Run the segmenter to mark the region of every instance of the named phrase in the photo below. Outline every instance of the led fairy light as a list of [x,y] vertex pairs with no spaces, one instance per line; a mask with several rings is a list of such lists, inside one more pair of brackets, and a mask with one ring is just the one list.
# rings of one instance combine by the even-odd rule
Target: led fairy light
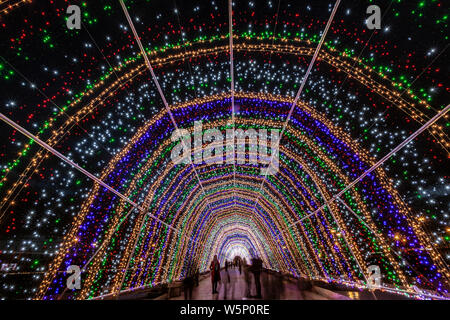
[[[214,223],[210,224],[213,225],[214,225]],[[196,218],[196,220],[197,220],[197,219]]]
[[[319,179],[315,178],[315,174],[313,170],[309,169],[307,164],[300,162],[300,164],[308,174],[312,177],[313,177],[313,181],[318,181],[318,180]],[[344,226],[343,227],[343,222],[336,217],[338,216],[334,214],[333,211],[337,209],[332,209],[331,212],[333,219],[338,220],[337,222],[340,229],[344,231],[344,234],[348,232]],[[362,258],[355,252],[359,252],[359,250],[354,250],[356,256],[357,254],[357,259],[360,261],[357,263],[361,265]],[[324,195],[323,196],[323,191],[320,191],[322,199],[326,199]],[[321,156],[322,160],[327,158],[325,156]],[[349,248],[352,250],[351,248],[355,246],[353,243]],[[320,190],[321,188],[320,184],[316,183],[317,186],[318,184]],[[308,138],[304,137],[305,141],[306,140]],[[292,159],[298,160],[293,157]],[[350,240],[346,240],[350,242],[352,241]]]
[[270,254],[263,244],[254,237],[247,230],[240,227],[233,228],[233,224],[224,221],[217,231],[218,236],[218,240],[216,243],[220,244],[221,247],[213,247],[212,250],[220,255],[220,252],[223,251],[223,246],[226,246],[230,240],[237,236],[245,236],[248,240],[254,252],[259,255],[265,265],[270,265],[269,260],[269,256]]
[[[101,180],[96,177],[86,170],[82,168],[78,165],[54,149],[49,146],[44,142],[33,135],[23,128],[19,126],[12,121],[7,117],[0,113],[0,118],[8,124],[17,129],[21,133],[37,142],[38,144],[46,149],[56,156],[60,158],[64,161],[68,163],[82,173],[87,176],[91,179],[97,182],[97,186],[101,186],[118,196],[123,202],[127,202],[133,206],[138,208],[138,205],[132,201],[125,195],[122,194],[105,183]],[[75,238],[75,242],[78,242],[78,238]],[[159,220],[159,219],[153,216],[155,219]],[[173,227],[166,225],[172,229]]]
[[[117,86],[128,77],[126,74],[125,79],[121,78],[117,81],[113,83]],[[399,102],[395,104],[406,109],[402,109],[406,111],[410,109],[408,109],[404,106],[402,101],[399,101]],[[445,138],[445,134],[443,132],[433,131],[434,132]],[[358,76],[357,79],[363,81],[367,81],[365,77],[361,76]],[[441,140],[444,138],[440,138],[437,140],[444,144],[444,145],[449,143],[444,140]],[[393,98],[387,98],[391,100],[389,101],[394,101],[398,100],[398,94]],[[377,87],[369,86],[372,89],[381,94]],[[61,132],[55,132],[55,136],[57,137],[61,137]],[[78,116],[74,118],[79,121],[83,118]],[[102,85],[104,81],[100,81],[96,86]],[[15,186],[19,186],[21,184],[20,179]],[[412,115],[413,119],[420,120],[416,116]],[[320,57],[323,59],[326,58],[327,54],[324,54],[324,57]],[[3,198],[4,202],[8,200],[8,198]],[[51,141],[49,141],[49,145],[53,145]],[[373,69],[369,69],[370,72],[373,72]],[[96,102],[96,98],[92,102],[92,103]],[[89,92],[87,94],[91,94],[93,91]],[[142,69],[143,65],[138,68]],[[111,96],[112,92],[108,94]],[[324,53],[320,53],[321,56]],[[34,160],[33,163],[37,163]],[[294,51],[292,50],[292,52],[296,52]],[[442,131],[442,127],[440,130]],[[9,191],[8,194],[10,193]]]
[[[150,71],[154,82],[157,88],[162,100],[167,113],[169,114],[171,121],[174,126],[176,130],[178,130],[178,126],[175,120],[164,95],[161,88],[159,83],[154,73],[153,68],[149,59],[145,51],[134,27],[134,25],[130,17],[127,9],[123,1],[124,0],[119,0],[122,8],[126,16],[128,22],[133,32],[136,41],[140,49],[146,65]],[[194,165],[190,159],[190,161],[192,166],[201,187],[203,189],[202,181],[199,178]]]
[[[262,227],[260,223],[260,227],[259,227],[256,229],[254,230],[257,230]],[[215,200],[221,200],[219,199],[215,198],[217,199]],[[213,224],[208,224],[211,225]],[[236,214],[238,214],[237,212]]]
[[[235,133],[235,104],[234,97],[235,93],[234,74],[234,67],[233,44],[233,15],[232,0],[228,0],[228,15],[229,19],[228,20],[229,30],[230,64],[230,75],[231,79],[230,86],[231,102],[232,136],[234,141]],[[236,165],[233,161],[233,180],[236,185]],[[234,151],[234,143],[233,144],[233,153]],[[234,188],[233,191],[234,193]]]
[[[422,120],[424,115],[422,112],[417,116],[413,111],[412,115],[408,113],[411,108],[414,108],[414,105],[410,103],[407,106],[402,99],[398,101],[399,94],[397,93],[392,97],[388,94],[390,91],[381,89],[379,88],[384,88],[379,84],[375,86],[371,85],[369,81],[372,78],[361,75],[353,76],[349,73],[350,76],[354,77],[365,85],[390,101],[407,113],[414,119],[418,121]],[[442,127],[434,127],[432,134],[437,134],[436,139],[443,147],[448,148],[448,137],[443,130]],[[132,73],[119,78],[118,80],[113,82],[112,86],[119,87],[121,83],[125,83],[132,80],[137,75],[133,75],[133,70]],[[322,51],[319,55],[321,59],[330,63],[333,64],[333,58],[328,58],[330,55]],[[140,70],[139,75],[141,75],[145,67],[144,63],[134,70]],[[80,115],[83,113],[78,112],[79,115],[75,116],[74,120],[79,121],[85,117]],[[293,54],[298,53],[298,50],[291,48],[288,53]],[[104,84],[103,79],[93,87],[99,87]],[[86,97],[93,94],[94,90],[90,89],[85,96]],[[89,103],[92,104],[100,100],[101,98],[97,97]],[[312,54],[312,49],[308,48],[304,54]],[[61,137],[61,132],[55,132],[54,137]],[[370,73],[374,73],[373,69],[365,67]],[[70,105],[72,107],[81,100],[77,100]],[[431,107],[426,103],[421,103],[427,108]],[[113,93],[113,91],[107,90],[110,97]],[[354,68],[353,70],[359,71],[359,68]],[[52,141],[48,141],[49,145],[52,145]],[[348,68],[351,64],[345,63]],[[277,47],[270,49],[276,51]],[[186,56],[193,53],[187,52]],[[226,51],[225,46],[221,50]],[[172,59],[178,59],[175,55]],[[167,62],[161,62],[163,66]],[[409,97],[415,97],[411,93]],[[253,47],[250,45],[248,49],[249,50]],[[171,60],[169,56],[167,60]],[[183,54],[179,55],[183,57]],[[130,63],[128,60],[126,63]],[[350,70],[345,72],[351,72]],[[51,121],[49,125],[51,127]],[[67,126],[66,124],[63,128]],[[238,43],[237,47],[239,47]]]
[[[263,259],[266,265],[271,265],[272,263],[268,261],[273,259],[270,258],[270,252],[267,247],[267,244],[264,243],[263,238],[259,237],[250,230],[245,223],[243,223],[238,220],[233,220],[233,218],[228,219],[224,218],[214,227],[214,233],[219,241],[211,241],[209,245],[212,245],[211,250],[216,253],[221,250],[218,247],[223,245],[226,239],[232,237],[237,233],[240,235],[245,235],[250,241],[255,251],[255,254],[259,254]],[[205,261],[211,261],[213,255],[209,255]]]
[[[356,184],[356,182],[360,181],[363,177],[367,175],[372,171],[378,168],[380,164],[384,162],[389,156],[402,147],[419,134],[443,115],[450,109],[450,105],[449,104],[446,108],[436,115],[431,119],[421,128],[414,133],[407,139],[405,140],[398,146],[387,155],[368,170],[363,173],[362,177],[360,177],[356,180],[355,180],[351,183],[345,188],[336,196],[329,200],[322,206],[322,208],[337,197],[338,197],[351,187]],[[308,215],[309,216],[318,212],[321,208],[320,208],[313,213]]]
[[7,0],[1,3],[1,4],[5,7],[0,10],[0,15],[2,14],[6,14],[5,15],[10,13],[15,9],[16,9],[25,4],[31,3],[33,1],[31,0]]
[[[330,241],[331,240],[329,236],[325,231],[322,226],[323,225],[319,224],[319,229],[320,227],[319,234],[314,228],[312,231],[313,233],[315,238],[318,238],[320,234],[321,235],[327,235],[327,238],[323,241],[318,242],[321,244],[322,250],[326,250],[326,247],[323,246],[323,244],[327,244],[331,249],[332,245]],[[300,234],[304,234],[307,235],[310,233],[306,230],[302,228],[304,227],[302,224]],[[336,260],[340,261],[340,259],[336,256],[336,252],[332,249],[332,255],[334,255],[335,256]],[[302,193],[302,199],[308,202],[308,201]],[[314,197],[312,200],[316,203],[318,199]],[[310,225],[314,225],[312,221],[310,219],[309,223]],[[313,209],[311,208],[313,207],[309,206],[309,210]],[[303,168],[307,168],[307,166],[303,166]],[[304,170],[308,172],[308,169]],[[301,180],[300,183],[302,183]]]
[[[251,216],[249,217],[253,222],[253,220],[257,223],[258,227],[254,230],[265,230],[265,227],[263,223],[262,224],[258,221],[259,219]],[[211,233],[210,228],[217,226],[218,221],[217,223],[211,223],[206,226],[205,233]],[[220,216],[218,216],[216,217],[220,220],[221,215],[224,215],[226,219],[227,213],[229,214],[232,213],[230,210],[224,211],[225,210],[220,210]],[[242,214],[246,214],[242,217],[244,217],[248,216],[248,211],[244,210]],[[211,234],[213,235],[210,234],[211,239],[214,239],[215,235]],[[264,238],[271,239],[267,237],[267,232],[263,232],[266,234]],[[267,241],[269,242],[269,243],[273,241],[271,240]],[[239,214],[240,211],[236,213],[237,214]]]
[[[307,124],[298,120],[290,131],[294,132],[295,128],[300,129],[285,140],[288,143],[283,151],[282,170],[280,177],[271,181],[271,187],[262,192],[264,205],[259,208],[262,223],[266,223],[266,217],[273,216],[269,230],[275,230],[284,221],[275,216],[276,206],[288,206],[282,214],[286,214],[286,221],[300,217],[311,208],[312,202],[319,203],[323,197],[317,195],[321,189],[326,197],[331,195],[342,186],[349,171],[341,167],[342,162],[354,169],[359,160],[363,165],[373,163],[377,153],[371,150],[366,152],[359,147],[350,139],[346,139],[346,135],[341,133],[339,128],[334,128],[329,132],[322,131],[320,137],[323,141],[313,140],[304,144],[297,134],[310,135],[312,131],[304,131],[310,128]],[[214,208],[208,212],[208,208],[204,206],[204,198],[189,195],[190,190],[197,191],[195,184],[192,180],[192,174],[172,169],[168,172],[161,169],[167,162],[167,150],[169,146],[166,135],[146,139],[146,144],[151,144],[151,148],[136,147],[136,154],[131,161],[127,162],[118,161],[129,155],[124,153],[117,162],[109,168],[108,179],[110,174],[118,177],[108,182],[114,182],[113,187],[123,188],[119,191],[126,193],[136,201],[142,201],[146,199],[151,210],[155,210],[158,202],[165,208],[169,208],[175,212],[151,211],[158,212],[159,217],[182,227],[183,231],[192,230],[197,238],[196,231],[201,231],[201,225],[191,224],[185,211],[187,207],[184,201],[204,210],[197,215],[206,221],[219,222],[209,216],[221,211],[225,218],[232,211],[228,209],[220,211],[218,207],[230,205],[224,193],[231,187],[230,170],[217,167],[209,169],[202,168],[202,179],[206,178],[206,184],[210,184],[207,198],[216,203]],[[355,245],[360,246],[362,253],[383,251],[386,258],[392,256],[383,244],[379,250],[375,245],[381,243],[383,237],[386,237],[386,245],[391,244],[391,232],[400,240],[399,248],[407,247],[411,242],[413,248],[407,254],[414,267],[420,267],[422,262],[414,252],[417,248],[414,244],[417,238],[420,244],[430,242],[430,239],[436,239],[435,235],[423,231],[422,226],[413,214],[407,203],[403,202],[396,190],[396,184],[389,180],[382,170],[376,170],[376,184],[372,185],[372,180],[363,182],[362,189],[349,191],[343,196],[355,210],[379,231],[379,237],[371,235],[359,225],[352,227],[349,216],[342,216],[343,227],[355,234],[362,230],[362,240]],[[403,118],[402,114],[413,122],[424,122],[431,115],[436,103],[431,104],[427,99],[409,89],[411,81],[401,81],[379,70],[385,70],[367,58],[361,59],[353,57],[352,50],[337,51],[332,45],[326,45],[318,58],[324,62],[319,65],[324,76],[319,77],[320,96],[325,97],[330,89],[334,88],[339,79],[339,74],[346,74],[353,75],[352,79],[356,79],[355,83],[360,84],[362,88],[356,87],[356,95],[361,94],[365,95],[364,100],[359,102],[371,101],[372,97],[377,96],[374,101],[381,102],[383,109],[391,102],[392,107],[389,112],[394,108],[400,111],[396,113]],[[168,252],[179,254],[198,254],[200,246],[192,246],[183,242],[177,235],[160,228],[156,223],[145,224],[145,228],[137,249],[132,255],[142,258],[147,256],[150,267],[146,274],[140,273],[133,266],[136,261],[134,257],[130,261],[130,269],[126,277],[127,286],[138,286],[142,278],[146,280],[142,283],[155,283],[162,279],[172,279],[180,274],[182,269],[179,264],[168,256]],[[219,70],[226,70],[226,63],[217,61],[218,54],[226,57],[225,53],[229,50],[228,46],[214,47],[221,40],[228,40],[226,36],[208,37],[201,36],[186,44],[177,45],[169,44],[155,50],[146,50],[155,67],[165,71],[169,70],[167,78],[174,77],[170,70],[179,67],[182,62],[193,57],[194,64],[201,65],[203,60],[195,59],[215,60],[209,67]],[[246,58],[257,57],[267,57],[273,47],[263,42],[270,40],[278,46],[274,53],[284,61],[293,62],[298,56],[298,61],[305,61],[304,57],[312,56],[313,51],[312,47],[317,43],[317,37],[304,36],[298,34],[292,37],[267,33],[258,34],[251,32],[245,32],[241,35],[235,35],[231,39],[242,40],[242,43],[237,43],[234,49],[244,54]],[[329,238],[334,240],[335,234],[332,228],[337,229],[330,211],[328,210],[318,219],[310,222],[305,219],[305,224],[301,223],[282,239],[283,246],[287,246],[286,252],[291,252],[292,258],[300,257],[298,251],[302,241],[305,241],[305,246],[312,245],[303,256],[305,260],[311,255],[310,260],[314,261],[324,255],[323,247],[328,245],[325,239]],[[71,115],[87,105],[100,94],[104,95],[102,100],[95,100],[98,105],[92,105],[77,119],[92,128],[93,135],[109,125],[105,122],[101,124],[98,119],[91,120],[90,115],[100,116],[116,105],[123,108],[123,103],[116,98],[121,92],[120,83],[110,87],[114,79],[102,77],[101,82],[95,81],[94,85],[87,86],[85,91],[75,97],[76,102],[71,107]],[[19,153],[18,158],[24,166],[20,167],[14,164],[8,165],[4,178],[13,179],[0,182],[3,190],[11,188],[11,192],[5,193],[4,203],[12,208],[18,204],[25,188],[31,189],[26,183],[38,175],[44,176],[48,172],[49,156],[41,152],[39,158],[33,158],[38,154],[30,151],[30,144],[22,149],[29,152]],[[108,245],[105,251],[105,265],[97,269],[93,269],[105,274],[101,279],[96,278],[89,295],[95,295],[103,290],[103,285],[110,285],[114,279],[113,268],[119,265],[122,258],[116,251],[123,250],[129,245],[127,240],[132,232],[134,224],[138,221],[136,215],[132,215],[129,222],[118,230],[117,234],[110,236],[114,245]],[[138,88],[137,97],[154,101],[155,95],[146,92],[137,80],[145,76],[145,67],[142,63],[142,59],[134,57],[130,60],[119,58],[118,55],[129,55],[125,48],[109,47],[121,64],[113,69],[118,71],[127,85],[133,84]],[[59,139],[65,136],[69,139],[77,139],[74,135],[76,131],[72,130],[74,121],[63,122],[63,114],[58,113],[51,116],[46,124],[42,125],[42,137],[55,136],[54,145],[63,148],[71,144]],[[96,189],[93,198],[88,199],[82,198],[81,202],[88,200],[87,204],[97,206],[99,220],[106,219],[125,213],[125,206],[121,207],[117,199],[111,199],[102,190]],[[89,228],[89,235],[82,237],[71,247],[72,253],[77,253],[81,260],[88,259],[93,250],[85,248],[92,243],[101,243],[102,239],[98,236],[99,232],[91,230],[94,220],[90,220],[94,210],[87,209],[83,214],[87,220],[82,222],[83,227]],[[249,204],[253,194],[244,190],[254,187],[258,180],[254,172],[246,168],[235,168],[239,172],[236,176],[237,184],[245,184],[245,188],[239,189],[239,202],[244,206]],[[276,89],[263,85],[261,80],[251,89],[250,84],[238,81],[239,75],[244,77],[257,68],[265,65],[258,61],[255,65],[236,65],[236,80],[242,88],[248,84],[250,89],[244,90],[258,90],[257,86],[261,86],[261,90],[266,93],[270,91],[277,94],[290,95],[289,91]],[[429,142],[432,149],[431,155],[439,157],[442,147],[448,148],[448,134],[444,132],[445,126],[438,123],[430,128],[430,133],[426,137],[437,141]],[[402,218],[401,223],[398,227],[391,225],[387,228],[380,227],[380,221],[376,221],[371,218],[371,210],[372,206],[369,200],[375,196],[374,206],[392,205],[396,209],[383,211],[384,221],[389,222],[385,215],[389,212],[395,219]],[[430,276],[432,281],[442,281],[429,271],[428,267],[437,265],[439,271],[443,270],[442,274],[446,274],[445,263],[441,254],[433,247],[426,253],[428,266],[424,269],[420,269],[416,274]],[[332,250],[343,248],[345,252],[339,258],[344,265],[353,262],[342,237],[328,249],[331,255]],[[160,194],[168,197],[167,201],[158,201],[149,196],[149,189],[145,186],[163,182],[163,186]],[[295,76],[287,75],[267,68],[265,73],[259,72],[254,74],[263,79],[269,79],[273,76],[285,76],[290,80],[282,83],[283,86],[293,83]],[[289,158],[293,156],[293,162],[304,157],[304,164],[313,170],[316,175],[313,180],[295,171],[302,170],[298,165],[292,164]],[[268,119],[283,115],[273,113],[269,106],[264,106],[261,113],[255,116],[256,122],[269,125]],[[197,78],[187,82],[194,86],[204,80],[205,85],[220,81],[220,77],[209,77],[200,74]],[[47,297],[52,297],[54,292],[59,290],[58,286],[63,286],[63,281],[59,277],[54,279],[59,283],[51,287]],[[177,92],[170,95],[174,103],[186,99],[187,95]],[[206,119],[221,119],[225,116],[220,114],[219,107],[212,104],[208,106],[217,112],[221,117],[215,118],[205,111]],[[328,124],[336,124],[337,117],[331,111],[327,116],[331,122],[326,122],[325,116],[321,123]],[[160,250],[161,256],[154,255],[149,248],[149,244],[154,241]],[[88,52],[88,57],[82,61],[89,68],[96,67],[98,62],[93,55],[93,63],[87,63],[91,57]],[[111,219],[106,223],[99,222],[99,230],[109,232]],[[95,152],[95,148],[89,145],[78,148],[77,152]],[[357,113],[344,111],[342,115],[351,117],[358,126]],[[182,190],[172,181],[173,177],[179,178],[181,184],[186,185],[186,190]],[[323,82],[330,71],[332,75],[329,88],[325,87]],[[165,149],[159,149],[154,145],[157,138],[165,144]],[[389,47],[382,44],[374,50],[377,55],[381,50],[388,51]],[[373,139],[374,144],[382,144],[382,139],[377,139],[374,134],[370,134],[368,139]],[[143,157],[140,152],[148,152],[160,153],[154,157]],[[401,266],[396,263],[390,263],[398,275],[397,268],[405,272],[405,267]],[[308,101],[311,105],[311,109],[319,109],[317,103],[321,99]],[[219,91],[208,91],[199,91],[208,98]],[[182,85],[175,83],[174,90],[185,90],[188,84]],[[189,114],[191,110],[198,114],[200,110],[189,107],[181,115]],[[291,262],[288,254],[285,268],[296,268]],[[126,120],[126,112],[113,114],[122,120]],[[345,209],[338,205],[331,212],[343,213]],[[338,140],[351,145],[353,150],[346,150]],[[143,34],[143,39],[152,43],[154,39],[148,39],[152,32]],[[107,168],[108,159],[99,161],[99,166]],[[343,25],[337,22],[335,31],[337,35],[342,34],[339,28]],[[153,158],[156,164],[154,168],[145,164]],[[22,170],[26,165],[27,175],[21,175],[16,170]],[[171,271],[158,267],[162,263],[167,264]],[[254,94],[255,99],[268,99],[267,95],[259,96]],[[104,138],[116,137],[116,133],[107,133]],[[351,104],[338,102],[337,107],[345,107]],[[334,266],[324,261],[325,267],[334,270]],[[346,33],[350,38],[356,37],[356,32],[350,32]],[[260,108],[260,104],[256,100],[252,106],[256,109]],[[46,119],[45,112],[41,112],[37,118]],[[186,72],[182,71],[179,75],[183,78],[189,77]],[[142,172],[144,167],[148,169],[151,174],[147,175]],[[326,279],[325,272],[318,272],[321,278]],[[319,180],[323,188],[318,188],[315,180]],[[129,95],[125,95],[128,103],[133,102]],[[358,154],[358,160],[352,161],[353,154]],[[174,82],[169,80],[163,84],[171,86]],[[125,145],[126,135],[119,139]],[[160,32],[158,36],[170,33],[171,29],[166,32]],[[361,122],[367,121],[367,115],[363,115]],[[303,27],[299,22],[292,29]],[[175,58],[171,61],[163,60],[170,56]],[[311,28],[307,27],[306,32],[316,32]],[[60,197],[51,196],[52,200],[60,200]],[[58,131],[59,135],[52,135],[52,130]],[[89,195],[89,191],[85,186],[83,192]],[[392,196],[391,200],[383,197],[388,194]],[[350,68],[353,61],[358,68]],[[135,73],[129,73],[130,69],[138,69]],[[344,123],[337,121],[337,125],[344,127]],[[68,123],[66,127],[60,127],[60,123]],[[338,274],[331,274],[330,278],[337,278]],[[79,79],[83,82],[88,76],[83,76]],[[301,265],[296,264],[299,270],[303,267],[303,261]],[[38,112],[44,109],[40,108],[32,108]],[[170,246],[173,241],[180,246]],[[401,97],[399,96],[405,88],[408,88]],[[11,178],[15,173],[20,179]],[[75,261],[72,257],[64,262]],[[136,146],[140,144],[143,141],[135,141]],[[321,262],[317,262],[317,268],[320,268]],[[261,233],[262,237],[269,236],[265,233]],[[196,50],[196,45],[204,47]],[[247,112],[243,117],[250,118]],[[88,164],[88,158],[82,158]],[[32,162],[30,158],[40,160]],[[229,184],[225,184],[222,180],[227,180]],[[111,210],[111,214],[102,214]],[[271,250],[272,243],[266,249]],[[158,130],[158,125],[151,128]],[[327,135],[337,140],[328,139]],[[123,148],[115,148],[118,152]],[[300,151],[308,148],[308,152]],[[159,106],[153,106],[154,111]],[[401,241],[407,241],[403,246]],[[140,276],[134,276],[136,271]],[[206,240],[200,239],[201,244]],[[74,213],[66,209],[65,212]],[[326,71],[322,68],[331,68]],[[389,123],[383,120],[382,124]],[[301,227],[307,230],[302,232]],[[30,201],[35,200],[29,196]],[[156,267],[156,272],[151,268]],[[343,270],[348,270],[346,265]],[[131,125],[127,124],[127,130]],[[311,267],[311,273],[315,270]],[[433,165],[438,162],[434,160]],[[356,201],[351,201],[353,197]]]

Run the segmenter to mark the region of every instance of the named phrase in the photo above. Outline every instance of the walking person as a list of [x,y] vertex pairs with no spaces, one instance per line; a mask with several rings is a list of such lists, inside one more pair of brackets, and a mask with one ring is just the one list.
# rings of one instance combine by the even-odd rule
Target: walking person
[[183,279],[184,295],[184,299],[187,300],[191,300],[192,298],[192,293],[194,285],[195,280],[194,277],[195,275],[194,270],[190,265],[186,273],[186,277]]
[[254,277],[255,284],[256,290],[256,294],[255,298],[261,299],[262,298],[261,291],[261,286],[260,277],[262,269],[262,260],[257,257],[253,259],[252,260],[251,272],[253,273]]
[[218,293],[217,290],[217,285],[220,280],[220,263],[217,257],[217,255],[215,255],[213,260],[210,265],[211,278],[212,284],[212,294]]
[[223,299],[226,300],[227,300],[228,292],[230,288],[231,283],[231,279],[230,274],[228,269],[227,264],[225,264],[225,268],[221,271],[220,270],[221,276],[221,286],[223,289]]
[[243,295],[247,298],[250,298],[251,296],[250,288],[251,282],[250,271],[250,267],[247,263],[246,259],[244,257],[243,264],[243,268],[245,284],[245,295]]
[[241,270],[242,272],[241,267],[241,260],[238,260],[238,263],[239,275],[241,275]]

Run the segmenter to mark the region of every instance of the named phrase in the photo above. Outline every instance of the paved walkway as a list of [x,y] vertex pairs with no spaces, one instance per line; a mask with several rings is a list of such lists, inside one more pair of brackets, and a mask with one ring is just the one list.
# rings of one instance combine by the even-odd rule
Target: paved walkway
[[[305,287],[305,282],[301,286],[299,280],[273,272],[273,273],[265,271],[261,273],[261,283],[262,299],[267,300],[369,300],[373,300],[373,294],[366,290],[356,290],[340,291],[344,289],[325,289],[328,285],[313,284],[308,291],[300,289]],[[258,300],[253,297],[246,297],[246,285],[243,273],[239,273],[238,269],[229,269],[230,279],[229,283],[221,282],[218,286],[218,294],[212,294],[212,288],[209,274],[200,276],[199,286],[193,288],[192,296],[192,300]],[[132,300],[141,299],[145,300],[150,299],[164,300],[168,299],[169,292],[161,294],[157,288],[149,288],[123,293],[115,298],[119,299]],[[408,299],[404,296],[383,292],[376,292],[377,299],[387,299],[389,300]],[[170,300],[184,300],[184,295],[182,287],[178,287],[173,293],[179,296],[171,297]],[[256,288],[254,282],[254,276],[250,272],[250,296],[256,296]],[[222,279],[226,279],[223,269],[221,275]],[[105,299],[111,299],[110,296]]]
[[[291,281],[279,275],[275,275],[264,272],[261,275],[262,299],[271,300],[320,300],[337,299],[344,300],[349,298],[330,291],[326,292],[303,291],[299,290],[296,281]],[[218,294],[212,294],[212,290],[211,281],[209,276],[199,281],[199,286],[193,288],[192,300],[253,300],[255,299],[246,297],[246,285],[243,272],[240,275],[238,269],[229,269],[230,279],[229,283],[221,281],[218,286]],[[256,289],[253,274],[250,273],[250,292],[251,296],[256,296]],[[182,291],[181,296],[171,298],[171,300],[184,300],[184,295]],[[221,273],[222,280],[225,280],[223,269]]]
[[[327,289],[327,285],[314,284],[305,287],[305,281],[301,285],[299,280],[273,272],[265,271],[261,273],[261,283],[262,299],[267,300],[360,300],[373,299],[373,294],[366,290],[356,290],[340,291],[344,288]],[[246,292],[247,286],[245,282],[244,273],[239,273],[238,269],[229,269],[230,279],[230,283],[221,281],[218,286],[218,294],[212,294],[212,287],[209,274],[200,276],[199,286],[193,288],[192,297],[193,300],[255,300],[256,290],[254,282],[254,276],[250,272],[250,297],[246,297]],[[133,300],[138,299],[151,299],[164,300],[168,299],[169,292],[162,294],[154,288],[148,288],[121,294],[117,299]],[[376,292],[377,299],[407,299],[406,297],[384,292]],[[182,287],[177,287],[169,300],[184,300],[184,295]],[[224,281],[226,277],[222,268],[221,273],[221,277]],[[309,287],[309,290],[302,290],[302,288]],[[174,297],[173,294],[180,294]]]

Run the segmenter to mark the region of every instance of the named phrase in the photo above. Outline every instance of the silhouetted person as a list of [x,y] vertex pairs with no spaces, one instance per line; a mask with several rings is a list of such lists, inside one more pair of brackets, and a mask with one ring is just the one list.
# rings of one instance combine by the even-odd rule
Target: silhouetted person
[[272,276],[270,273],[262,273],[261,275],[261,279],[262,287],[265,288],[265,292],[264,299],[269,300],[273,300],[276,295],[276,292],[274,292],[278,289],[273,285],[273,281]]
[[312,282],[302,277],[300,277],[297,281],[298,288],[300,293],[300,296],[302,300],[306,300],[307,299],[305,293],[307,291],[308,291],[312,290]]
[[250,272],[250,267],[247,263],[246,259],[244,258],[243,262],[243,266],[245,285],[245,297],[250,298],[251,296],[250,287],[251,283]]
[[198,287],[199,283],[199,270],[197,267],[194,278],[195,282],[195,286]]
[[184,292],[184,296],[185,300],[191,300],[192,298],[192,293],[194,285],[194,275],[193,268],[189,266],[186,275],[186,276],[183,280]]
[[256,290],[256,294],[255,298],[262,298],[261,292],[261,288],[260,277],[262,269],[262,260],[257,257],[258,258],[253,258],[252,261],[251,272],[253,273],[254,277]]
[[241,276],[241,264],[240,260],[238,260],[238,265],[239,273]]
[[273,275],[272,288],[273,299],[279,300],[284,291],[284,287],[283,278],[282,274],[277,272]]
[[221,272],[221,282],[223,289],[223,297],[226,301],[227,297],[228,291],[230,287],[231,282],[231,278],[227,267],[225,267]]
[[213,260],[210,265],[211,278],[212,284],[212,293],[218,293],[217,290],[217,285],[220,280],[220,263],[217,257],[217,255],[215,255]]

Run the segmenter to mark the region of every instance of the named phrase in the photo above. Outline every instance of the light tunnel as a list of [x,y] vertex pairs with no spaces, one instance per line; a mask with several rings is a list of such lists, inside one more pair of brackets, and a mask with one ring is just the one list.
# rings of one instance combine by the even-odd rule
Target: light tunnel
[[[13,273],[4,283],[5,296],[48,300],[61,299],[93,299],[135,289],[153,287],[183,279],[191,267],[206,273],[215,254],[222,260],[261,258],[265,269],[294,277],[341,283],[367,288],[372,264],[380,268],[385,288],[413,295],[419,290],[441,298],[448,295],[450,274],[446,246],[441,244],[449,230],[445,221],[448,193],[435,191],[437,202],[422,202],[417,186],[430,191],[443,175],[442,189],[448,181],[448,116],[444,98],[428,99],[416,82],[403,80],[404,64],[421,66],[420,56],[408,56],[409,63],[390,60],[389,53],[402,60],[406,54],[392,41],[373,36],[338,11],[325,42],[319,42],[330,12],[321,9],[301,20],[293,8],[283,11],[280,34],[273,34],[265,27],[274,16],[271,8],[254,17],[244,3],[235,4],[233,45],[230,49],[227,15],[215,12],[202,16],[203,8],[180,21],[145,25],[134,21],[146,53],[147,63],[118,2],[110,7],[104,3],[86,5],[105,14],[104,24],[120,19],[120,33],[107,32],[115,41],[89,47],[93,38],[105,35],[94,21],[84,50],[100,50],[95,54],[80,54],[70,68],[43,91],[45,98],[30,94],[21,109],[3,108],[2,113],[36,136],[34,140],[20,135],[17,127],[2,126],[15,152],[2,152],[1,200],[2,261],[14,261],[30,273],[16,283]],[[67,270],[72,265],[81,266],[83,284],[80,290],[67,290]],[[424,125],[428,125],[408,146],[377,164],[382,157]],[[58,159],[54,149],[103,182],[99,183]],[[438,88],[442,77],[434,64],[434,74],[423,72],[424,81]],[[43,257],[17,255],[11,238],[28,251],[44,251]],[[134,5],[147,12],[152,4],[126,1],[134,20],[137,16]],[[230,74],[230,50],[234,51],[234,74]],[[68,48],[60,59],[68,61],[72,56]],[[60,39],[79,36],[64,31]],[[310,79],[303,77],[311,60]],[[177,128],[185,133],[184,139],[177,136]],[[40,17],[29,18],[40,26]],[[37,143],[40,138],[49,148]],[[71,87],[79,89],[74,96]],[[20,30],[12,26],[10,33]]]

